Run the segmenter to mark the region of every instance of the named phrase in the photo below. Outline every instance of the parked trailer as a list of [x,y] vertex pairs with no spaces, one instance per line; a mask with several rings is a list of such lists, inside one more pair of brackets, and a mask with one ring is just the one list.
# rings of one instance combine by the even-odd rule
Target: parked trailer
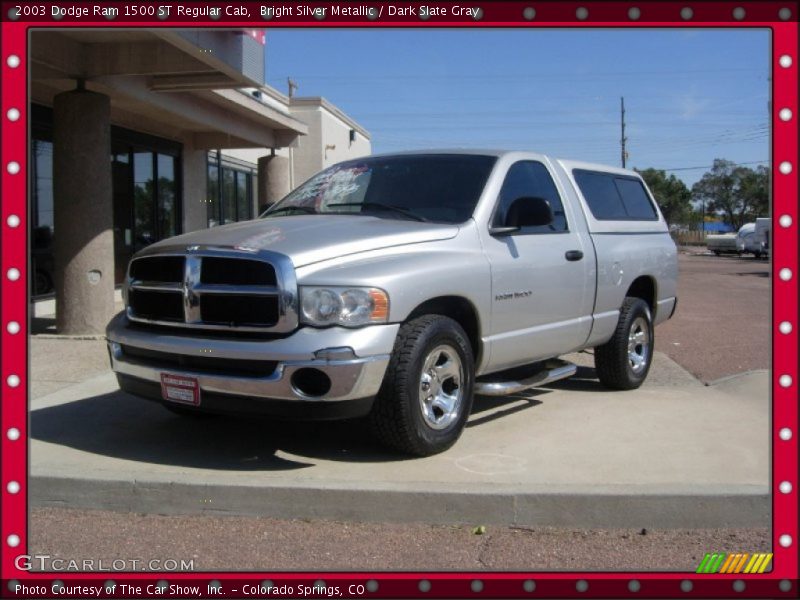
[[708,235],[706,238],[707,249],[717,255],[728,253],[737,254],[740,252],[737,246],[737,233],[725,233],[727,234],[713,235]]

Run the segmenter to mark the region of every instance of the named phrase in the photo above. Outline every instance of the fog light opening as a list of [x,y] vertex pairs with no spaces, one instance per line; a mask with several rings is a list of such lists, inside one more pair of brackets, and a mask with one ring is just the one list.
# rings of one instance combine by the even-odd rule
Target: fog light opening
[[291,378],[291,382],[292,386],[296,392],[302,395],[310,397],[319,397],[323,396],[329,392],[331,388],[331,381],[328,375],[322,371],[314,368],[301,368],[294,372]]

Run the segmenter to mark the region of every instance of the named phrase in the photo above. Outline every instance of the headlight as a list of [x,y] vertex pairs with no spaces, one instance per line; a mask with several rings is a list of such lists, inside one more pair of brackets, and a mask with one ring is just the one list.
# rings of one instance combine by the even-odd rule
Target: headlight
[[301,302],[301,319],[304,323],[315,326],[340,325],[350,327],[355,327],[373,323],[383,323],[388,321],[389,296],[382,290],[375,288],[322,287],[301,286],[300,290]]

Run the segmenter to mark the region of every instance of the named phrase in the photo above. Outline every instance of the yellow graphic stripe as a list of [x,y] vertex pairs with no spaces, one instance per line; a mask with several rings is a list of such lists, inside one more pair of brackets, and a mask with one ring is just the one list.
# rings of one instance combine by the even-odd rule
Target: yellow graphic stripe
[[761,561],[763,559],[763,555],[759,553],[752,554],[752,556],[744,570],[744,573],[751,573],[757,566]]
[[757,573],[764,573],[771,560],[773,556],[773,553],[767,553],[763,561],[760,565],[758,569]]

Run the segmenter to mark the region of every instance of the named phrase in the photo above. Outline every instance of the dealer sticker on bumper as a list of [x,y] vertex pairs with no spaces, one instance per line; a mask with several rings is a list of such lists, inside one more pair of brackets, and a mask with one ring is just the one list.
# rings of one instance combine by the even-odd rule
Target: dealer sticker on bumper
[[161,382],[162,396],[164,400],[196,406],[200,406],[200,388],[197,378],[161,373]]

